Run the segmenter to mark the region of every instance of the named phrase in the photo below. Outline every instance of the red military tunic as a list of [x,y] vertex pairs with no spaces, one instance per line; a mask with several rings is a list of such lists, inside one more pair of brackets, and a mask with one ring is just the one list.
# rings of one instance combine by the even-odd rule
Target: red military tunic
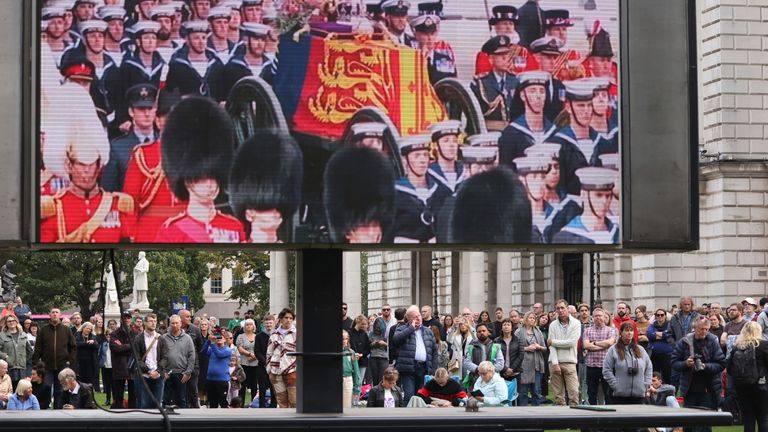
[[161,164],[161,145],[159,139],[149,143],[137,145],[134,149],[128,164],[124,181],[123,192],[130,194],[138,205],[138,221],[135,236],[135,243],[149,243],[154,242],[158,231],[166,220],[178,214],[186,208],[187,202],[177,198],[171,190]]
[[[610,82],[608,91],[609,97],[609,105],[610,107],[606,117],[610,118],[613,111],[618,110],[618,101],[619,97],[618,90],[618,64],[614,61],[611,67],[611,71]],[[593,77],[595,76],[589,61],[585,61],[584,63],[585,77]]]
[[41,202],[41,243],[116,243],[128,241],[133,241],[133,236],[136,220],[133,199],[128,195],[121,193],[110,193],[99,189],[96,194],[88,198],[76,195],[70,188],[53,197],[45,197]]
[[190,217],[185,211],[167,220],[159,229],[155,241],[159,243],[239,243],[247,240],[242,224],[238,219],[217,211],[215,216],[208,224]]
[[[510,72],[516,75],[526,71],[538,69],[538,64],[536,61],[534,56],[524,47],[513,45],[511,68],[508,72]],[[490,55],[481,51],[476,55],[475,74],[476,76],[493,71],[490,59]]]
[[52,196],[56,195],[61,191],[65,189],[69,186],[69,181],[55,175],[51,172],[43,169],[40,174],[40,196]]

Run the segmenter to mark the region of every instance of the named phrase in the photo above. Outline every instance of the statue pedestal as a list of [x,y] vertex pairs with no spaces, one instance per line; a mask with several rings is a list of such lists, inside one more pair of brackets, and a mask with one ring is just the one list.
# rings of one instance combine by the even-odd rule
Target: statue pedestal
[[153,309],[149,308],[150,307],[145,307],[145,305],[137,305],[131,304],[129,310],[133,316],[133,312],[136,308],[140,310],[141,317],[143,318],[148,314],[153,312]]

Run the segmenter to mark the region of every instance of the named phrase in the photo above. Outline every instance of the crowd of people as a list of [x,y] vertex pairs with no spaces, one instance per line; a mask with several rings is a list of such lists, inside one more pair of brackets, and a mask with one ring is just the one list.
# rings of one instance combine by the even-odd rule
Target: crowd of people
[[[619,11],[603,3],[591,8],[588,36],[572,30],[587,8],[578,0],[559,2],[563,9],[543,9],[537,0],[498,5],[487,11],[489,37],[482,45],[456,52],[440,28],[459,2],[390,0],[45,0],[41,12],[41,138],[40,205],[42,242],[288,243],[307,230],[306,242],[379,243],[498,243],[617,244],[619,239],[618,73],[615,30],[611,36],[605,26],[614,25]],[[407,130],[389,131],[386,122],[347,123],[355,112],[333,114],[349,106],[378,106],[367,93],[391,93],[395,80],[380,89],[351,88],[349,96],[321,96],[331,90],[319,89],[314,113],[326,113],[329,119],[306,117],[291,122],[344,127],[343,149],[329,158],[311,153],[288,137],[256,133],[236,151],[232,121],[221,109],[236,81],[254,75],[279,89],[301,85],[302,79],[280,81],[281,71],[296,69],[294,60],[279,49],[307,32],[301,24],[318,33],[366,35],[392,49],[423,55],[425,75],[412,96],[417,99],[436,94],[431,87],[444,78],[461,78],[469,85],[490,132],[468,136],[467,125],[442,115]],[[344,81],[343,87],[353,87],[356,68],[343,62],[325,65],[329,81]],[[211,103],[189,102],[181,110],[175,107],[180,98],[201,98]],[[474,59],[474,71],[457,69],[461,59]],[[305,173],[302,167],[327,162],[329,168]],[[293,219],[301,219],[305,231],[290,226]],[[383,144],[390,135],[403,137],[395,144]],[[375,87],[380,80],[370,78],[360,84]]]
[[[376,315],[347,317],[347,304],[342,305],[343,406],[393,407],[462,406],[472,397],[488,406],[636,404],[649,404],[673,407],[686,406],[732,410],[729,399],[737,405],[746,430],[753,430],[756,420],[762,429],[768,420],[766,377],[768,370],[768,298],[747,298],[724,307],[719,303],[704,304],[695,309],[693,299],[685,297],[669,311],[659,307],[651,314],[643,304],[631,309],[627,302],[618,302],[614,314],[599,305],[571,305],[560,299],[549,312],[538,302],[528,311],[495,309],[493,318],[488,311],[475,312],[466,307],[459,316],[435,316],[430,305],[393,308],[386,303]],[[103,392],[112,408],[151,408],[161,404],[185,408],[212,407],[296,407],[296,364],[294,355],[297,339],[294,312],[289,309],[257,320],[249,310],[241,321],[238,314],[223,327],[215,317],[197,316],[184,309],[160,324],[155,314],[123,313],[120,322],[109,320],[106,327],[98,314],[85,323],[78,312],[63,320],[59,309],[53,308],[47,323],[37,330],[29,315],[6,313],[0,319],[0,406],[9,409],[70,409],[95,408],[94,393]],[[29,312],[19,297],[17,310]]]

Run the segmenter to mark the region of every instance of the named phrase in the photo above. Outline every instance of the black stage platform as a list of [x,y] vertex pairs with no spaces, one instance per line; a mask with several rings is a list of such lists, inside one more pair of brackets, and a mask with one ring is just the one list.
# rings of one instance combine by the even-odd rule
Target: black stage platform
[[[677,409],[649,406],[615,406],[615,411],[596,411],[558,407],[541,407],[483,408],[479,413],[468,413],[459,408],[413,408],[391,409],[358,408],[346,410],[344,414],[297,414],[295,410],[279,409],[205,409],[181,410],[170,418],[172,429],[176,431],[260,431],[264,430],[285,432],[292,431],[336,430],[379,431],[464,431],[480,428],[484,431],[536,430],[574,428],[626,428],[705,425],[720,426],[731,424],[731,415],[726,413],[689,409]],[[142,413],[112,413],[96,410],[74,411],[1,411],[0,416],[3,430],[28,431],[131,431],[165,431],[162,416]]]

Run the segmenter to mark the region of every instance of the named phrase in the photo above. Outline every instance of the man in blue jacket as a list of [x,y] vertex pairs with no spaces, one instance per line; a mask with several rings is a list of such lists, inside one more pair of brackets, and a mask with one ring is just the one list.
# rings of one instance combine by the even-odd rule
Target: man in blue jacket
[[423,385],[425,376],[434,374],[437,367],[437,356],[438,352],[436,342],[432,331],[422,325],[422,320],[418,306],[412,305],[407,309],[405,318],[406,324],[397,328],[391,343],[400,350],[396,363],[396,368],[399,372],[406,403]]

